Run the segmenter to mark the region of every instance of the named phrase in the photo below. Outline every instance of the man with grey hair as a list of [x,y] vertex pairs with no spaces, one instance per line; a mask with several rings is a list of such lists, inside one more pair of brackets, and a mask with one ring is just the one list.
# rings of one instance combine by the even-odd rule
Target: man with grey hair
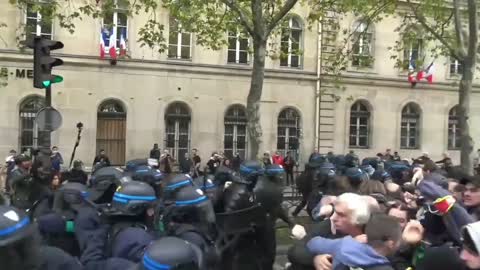
[[[371,212],[368,202],[364,196],[352,193],[344,193],[338,197],[333,206],[334,211],[332,217],[314,225],[305,237],[291,247],[288,252],[288,258],[292,267],[289,269],[314,270],[313,260],[313,256],[306,247],[306,243],[314,237],[319,236],[330,239],[337,239],[348,235],[354,237],[364,234],[364,228],[370,218]],[[323,265],[327,270],[331,265],[331,255],[318,255],[317,262]]]

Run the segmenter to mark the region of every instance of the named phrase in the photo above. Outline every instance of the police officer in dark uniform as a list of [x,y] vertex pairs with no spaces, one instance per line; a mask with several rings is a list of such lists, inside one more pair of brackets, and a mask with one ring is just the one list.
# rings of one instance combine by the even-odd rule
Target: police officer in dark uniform
[[204,252],[211,253],[214,246],[214,242],[216,238],[215,213],[211,202],[201,189],[194,186],[186,186],[177,191],[173,201],[164,201],[165,208],[163,212],[159,212],[158,222],[162,223],[166,235],[179,237],[192,243],[199,247]]
[[[222,258],[222,269],[230,269],[234,270],[249,269],[253,270],[262,269],[272,269],[275,255],[275,251],[272,252],[272,236],[271,231],[267,229],[271,227],[265,211],[263,211],[263,216],[256,220],[261,220],[255,227],[248,231],[243,233],[230,248],[224,251]],[[234,213],[242,210],[255,208],[259,204],[256,200],[254,189],[260,176],[264,174],[264,169],[261,163],[257,161],[246,161],[241,164],[240,169],[241,177],[235,176],[232,179],[232,183],[225,189],[224,196],[224,204],[225,214]]]
[[41,246],[39,236],[36,227],[25,213],[16,208],[8,206],[0,206],[0,254],[1,270],[61,270],[65,269],[74,270],[80,270],[84,269],[74,258],[59,249],[47,246]]
[[136,181],[132,181],[124,184],[118,188],[113,197],[112,203],[110,207],[102,209],[104,215],[107,223],[111,225],[109,232],[108,254],[114,257],[118,257],[135,261],[139,261],[142,249],[138,250],[135,254],[124,247],[132,244],[132,240],[137,241],[131,237],[135,235],[144,240],[138,245],[147,244],[154,238],[150,235],[154,228],[154,204],[156,200],[155,192],[151,186],[145,183]]
[[87,202],[89,194],[85,185],[73,182],[75,183],[65,183],[56,191],[53,202],[53,213],[43,215],[37,218],[38,227],[44,239],[48,244],[59,248],[74,256],[81,256],[77,241],[74,234],[75,229],[75,225],[74,221],[80,208],[90,206]]

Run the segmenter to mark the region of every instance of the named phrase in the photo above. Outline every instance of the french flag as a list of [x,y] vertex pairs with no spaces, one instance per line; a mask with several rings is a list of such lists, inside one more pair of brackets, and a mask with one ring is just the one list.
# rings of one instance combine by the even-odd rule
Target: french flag
[[117,58],[116,45],[116,36],[113,30],[110,32],[109,41],[109,54],[111,59],[115,59]]
[[417,80],[419,81],[425,78],[431,85],[433,82],[434,65],[433,61],[427,68],[427,69],[420,71],[417,75]]
[[125,56],[126,54],[127,49],[126,48],[125,31],[122,31],[120,38],[120,51],[119,55],[121,56]]
[[104,59],[105,57],[105,42],[106,34],[104,29],[102,27],[100,35],[100,59]]
[[411,84],[413,89],[413,86],[414,88],[417,82],[417,77],[415,75],[415,61],[412,59],[411,58],[409,62],[408,73],[408,80]]

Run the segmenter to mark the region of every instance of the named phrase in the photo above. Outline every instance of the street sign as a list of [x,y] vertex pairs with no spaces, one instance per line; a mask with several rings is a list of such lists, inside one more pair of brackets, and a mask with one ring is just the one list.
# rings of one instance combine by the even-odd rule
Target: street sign
[[45,107],[38,112],[36,116],[35,121],[40,131],[54,131],[58,129],[61,125],[62,123],[62,117],[60,113],[55,109],[51,107]]

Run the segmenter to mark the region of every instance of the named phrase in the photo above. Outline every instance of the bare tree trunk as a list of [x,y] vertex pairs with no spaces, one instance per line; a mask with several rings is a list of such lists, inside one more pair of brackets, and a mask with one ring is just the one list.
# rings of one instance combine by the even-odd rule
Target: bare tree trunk
[[247,100],[247,127],[249,138],[249,159],[257,159],[259,150],[262,146],[262,129],[260,121],[260,102],[262,94],[265,68],[266,50],[267,43],[265,39],[255,38],[253,42],[254,55],[253,60],[253,66],[250,89]]
[[463,171],[470,174],[473,174],[473,153],[474,143],[472,138],[470,134],[470,104],[472,88],[473,72],[475,69],[472,65],[475,60],[466,58],[464,62],[465,64],[464,72],[462,78],[460,82],[459,93],[459,123],[461,138],[461,166]]

